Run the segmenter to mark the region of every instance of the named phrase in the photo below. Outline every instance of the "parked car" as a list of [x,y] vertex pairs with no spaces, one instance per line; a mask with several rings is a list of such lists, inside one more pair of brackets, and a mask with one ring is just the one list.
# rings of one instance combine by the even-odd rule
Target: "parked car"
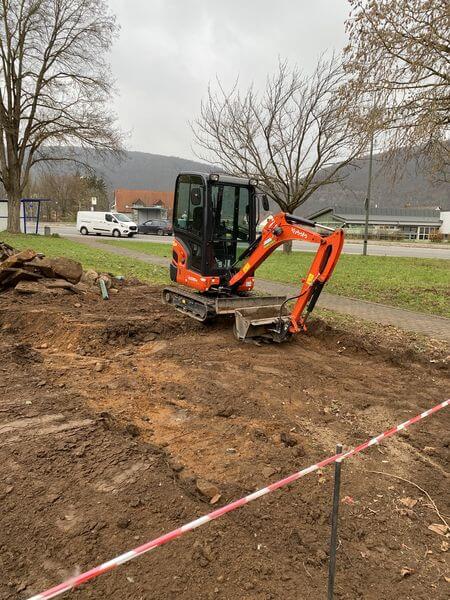
[[98,235],[111,235],[114,237],[119,237],[123,236],[132,237],[138,232],[138,226],[128,216],[122,213],[93,211],[79,211],[77,214],[77,229],[83,235],[87,235],[91,233]]
[[138,226],[138,232],[142,234],[151,234],[163,236],[164,235],[172,235],[172,225],[170,221],[162,219],[151,219],[143,223]]

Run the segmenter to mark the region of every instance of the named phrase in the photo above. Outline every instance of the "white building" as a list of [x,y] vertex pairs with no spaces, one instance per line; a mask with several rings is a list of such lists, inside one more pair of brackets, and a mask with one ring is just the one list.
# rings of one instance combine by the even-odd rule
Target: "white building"
[[[383,239],[384,238],[416,240],[427,240],[438,232],[443,234],[446,239],[450,239],[450,211],[441,211],[437,209],[399,208],[380,207],[371,207],[369,213],[369,233],[371,237]],[[331,227],[341,226],[346,228],[349,233],[357,237],[364,235],[365,213],[363,208],[331,206],[320,210],[308,216],[312,220]]]
[[442,223],[439,231],[443,234],[445,239],[450,240],[450,211],[440,211],[440,216]]

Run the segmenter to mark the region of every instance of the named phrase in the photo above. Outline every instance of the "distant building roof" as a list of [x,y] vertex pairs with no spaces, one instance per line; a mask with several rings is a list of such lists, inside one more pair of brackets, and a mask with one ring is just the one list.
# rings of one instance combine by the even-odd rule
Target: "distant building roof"
[[155,204],[157,205],[149,206],[134,206],[133,209],[135,211],[141,211],[158,210],[166,210],[168,209],[164,206],[160,204]]
[[[370,208],[369,217],[369,222],[373,225],[379,224],[420,225],[439,226],[442,221],[440,217],[440,211],[431,209],[395,208]],[[365,215],[364,211],[353,207],[341,207],[335,206],[322,209],[308,216],[308,218],[313,220],[329,212],[331,212],[334,219],[351,224],[360,224],[365,222]]]
[[116,189],[114,193],[116,210],[119,212],[132,212],[134,207],[144,207],[161,206],[170,209],[173,207],[173,200],[174,196],[173,192],[152,190],[140,190]]

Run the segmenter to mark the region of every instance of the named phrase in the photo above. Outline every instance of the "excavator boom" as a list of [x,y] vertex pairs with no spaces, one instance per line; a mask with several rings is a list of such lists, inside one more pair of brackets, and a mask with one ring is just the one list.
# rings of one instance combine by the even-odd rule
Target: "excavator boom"
[[277,315],[270,315],[268,310],[264,306],[259,312],[257,308],[241,309],[236,311],[236,331],[239,339],[243,339],[257,335],[264,329],[271,333],[271,337],[278,341],[283,341],[289,335],[306,329],[306,319],[313,309],[325,284],[329,279],[340,256],[344,239],[343,231],[339,229],[332,231],[327,235],[320,234],[304,227],[316,227],[317,223],[284,213],[278,213],[264,228],[261,235],[241,269],[231,278],[229,284],[231,288],[240,288],[248,277],[253,277],[255,271],[277,247],[289,241],[298,240],[317,243],[319,247],[306,276],[302,279],[299,294],[289,300],[296,300],[290,315],[283,315],[283,309],[288,301],[283,302]]

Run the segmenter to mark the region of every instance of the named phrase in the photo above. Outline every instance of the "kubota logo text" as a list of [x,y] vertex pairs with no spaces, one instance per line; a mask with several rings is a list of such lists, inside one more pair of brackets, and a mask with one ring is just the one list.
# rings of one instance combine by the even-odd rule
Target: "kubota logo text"
[[307,233],[306,233],[303,231],[294,227],[292,228],[292,232],[300,237],[307,239]]

